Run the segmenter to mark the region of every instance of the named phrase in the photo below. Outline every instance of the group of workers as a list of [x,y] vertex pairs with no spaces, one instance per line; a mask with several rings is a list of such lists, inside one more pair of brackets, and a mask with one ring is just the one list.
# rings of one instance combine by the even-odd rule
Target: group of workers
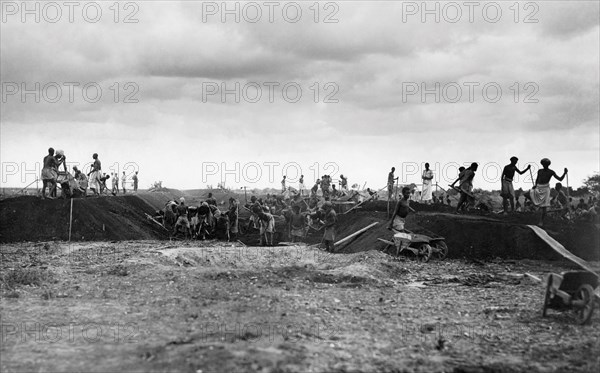
[[[92,154],[93,161],[90,171],[86,174],[79,170],[77,166],[73,166],[73,176],[68,172],[66,161],[66,157],[63,150],[56,150],[49,148],[48,153],[43,160],[43,166],[41,174],[41,178],[43,183],[42,194],[42,199],[48,198],[53,199],[57,197],[57,187],[60,183],[62,189],[63,197],[72,197],[77,195],[86,196],[88,187],[92,191],[93,195],[98,196],[106,193],[110,190],[114,196],[119,192],[119,178],[118,173],[114,172],[109,175],[102,172],[102,166],[97,153]],[[137,192],[138,186],[138,171],[136,171],[132,177],[133,192]],[[124,170],[121,179],[122,192],[126,194],[126,175]],[[107,188],[106,181],[112,178],[112,189]],[[61,164],[63,167],[63,171],[58,171]],[[48,187],[48,195],[45,193]]]
[[184,196],[180,198],[178,203],[173,200],[167,202],[164,210],[159,212],[157,218],[162,220],[165,227],[170,226],[173,230],[173,236],[182,230],[184,237],[203,239],[216,237],[218,228],[222,227],[226,235],[227,240],[236,240],[239,231],[238,227],[239,211],[239,202],[233,197],[229,198],[229,206],[227,211],[223,212],[218,208],[216,200],[210,192],[207,198],[197,206],[191,205],[186,205]]
[[[347,177],[340,175],[339,190],[329,174],[317,179],[310,191],[308,203],[305,194],[304,174],[300,176],[298,192],[286,186],[286,176],[281,180],[282,195],[268,195],[264,200],[255,196],[243,208],[250,212],[250,218],[245,230],[259,229],[261,245],[274,245],[275,216],[282,216],[285,220],[291,242],[302,241],[310,229],[324,230],[323,242],[327,251],[333,251],[337,218],[332,201],[344,196],[353,197],[360,194],[349,190]],[[225,229],[227,240],[236,239],[240,232],[239,221],[240,203],[234,198],[230,198],[227,210],[221,213],[214,198],[210,192],[208,198],[198,206],[187,206],[183,197],[178,201],[169,201],[161,215],[164,223],[172,225],[174,234],[183,229],[185,235],[191,238],[206,238],[214,236],[219,224]],[[95,196],[107,192],[106,180],[112,179],[112,195],[119,193],[119,179],[121,183],[122,192],[126,193],[126,175],[124,170],[121,177],[113,171],[110,176],[104,173],[97,153],[92,154],[93,162],[87,175],[74,166],[74,177],[67,173],[65,151],[49,148],[44,160],[41,176],[43,183],[42,198],[56,198],[57,184],[61,184],[64,189],[77,190],[85,196],[88,186]],[[532,189],[524,193],[526,205],[537,206],[541,211],[539,226],[543,226],[548,208],[554,205],[563,217],[572,212],[579,216],[597,216],[599,211],[598,200],[591,197],[587,204],[581,199],[575,208],[572,203],[572,199],[567,196],[561,183],[569,171],[565,167],[561,176],[549,168],[551,161],[547,158],[543,158]],[[444,193],[437,196],[433,193],[433,172],[427,162],[421,176],[423,185],[420,196],[414,187],[404,186],[388,225],[392,229],[403,231],[405,219],[411,209],[409,204],[410,200],[426,203],[444,203]],[[530,165],[521,171],[517,166],[518,158],[513,156],[503,170],[501,176],[501,196],[503,200],[503,213],[514,212],[523,209],[515,193],[513,181],[516,172],[521,175],[532,169]],[[469,167],[460,167],[458,178],[449,186],[460,194],[455,213],[462,213],[475,203],[473,191],[473,181],[479,165],[474,161]],[[393,166],[387,178],[388,199],[392,201],[397,180]],[[553,177],[559,181],[555,187],[555,197],[551,196],[550,182]],[[132,177],[133,190],[138,191],[138,171]],[[377,198],[377,193],[367,188],[367,199]],[[450,196],[445,194],[446,203],[450,206]],[[58,172],[61,165],[64,171]]]
[[[582,199],[577,207],[572,206],[572,199],[568,198],[561,183],[568,173],[569,169],[565,168],[561,176],[549,168],[551,161],[547,158],[543,158],[540,162],[542,167],[538,171],[532,189],[524,193],[525,203],[537,207],[541,212],[538,225],[543,227],[546,216],[549,207],[553,206],[557,207],[561,217],[565,217],[570,211],[575,211],[577,216],[581,216],[585,218],[592,218],[598,215],[599,210],[598,203],[595,197],[591,197],[587,206]],[[473,180],[479,165],[474,162],[468,167],[460,167],[458,178],[449,186],[460,194],[455,213],[462,213],[475,203],[475,197],[473,193]],[[505,166],[501,175],[501,196],[503,200],[503,213],[508,214],[510,204],[510,212],[515,212],[515,200],[517,200],[517,208],[522,208],[515,195],[513,181],[515,173],[523,174],[532,169],[530,165],[521,171],[517,166],[518,158],[514,156],[510,158],[510,163]],[[400,226],[400,219],[405,218],[408,210],[404,206],[411,198],[411,188],[405,186],[402,190],[402,197],[395,210],[390,225]],[[423,189],[421,200],[429,202],[435,198],[431,193],[433,174],[427,162],[422,175],[423,183]],[[397,179],[393,176],[395,171],[393,167],[388,175],[388,198],[392,198],[394,184]],[[552,197],[550,183],[553,177],[559,181],[554,188],[556,196]],[[449,196],[446,196],[447,201],[449,205]]]
[[316,231],[324,231],[323,243],[327,251],[333,251],[337,216],[331,201],[325,200],[319,205],[310,198],[310,203],[299,193],[294,193],[293,196],[269,195],[265,199],[251,196],[250,201],[241,207],[250,214],[248,224],[241,228],[239,222],[240,212],[240,202],[231,196],[227,211],[220,211],[215,198],[210,192],[207,198],[197,206],[190,206],[186,205],[184,196],[177,202],[173,200],[166,203],[164,211],[160,211],[155,218],[161,221],[167,229],[172,228],[172,236],[182,233],[185,238],[199,239],[216,238],[223,238],[229,241],[236,240],[242,229],[246,234],[257,230],[260,236],[259,245],[270,246],[275,244],[274,237],[276,230],[276,219],[285,224],[291,242],[303,241],[311,228]]
[[[246,232],[260,231],[260,245],[273,245],[276,218],[285,223],[287,233],[291,242],[303,241],[311,228],[316,231],[324,231],[322,242],[328,252],[334,250],[337,215],[331,202],[340,196],[350,194],[346,177],[340,176],[340,189],[336,188],[330,175],[324,175],[316,181],[308,196],[305,196],[304,179],[303,174],[299,181],[299,187],[297,192],[286,186],[286,176],[282,181],[281,195],[268,194],[265,199],[251,196],[250,201],[241,207],[250,213],[248,224],[243,227],[239,226],[240,203],[232,197],[226,212],[220,212],[212,195],[198,207],[186,207],[182,198],[179,204],[171,202],[175,224],[174,233],[180,227],[185,228],[191,237],[205,238],[213,233],[218,219],[225,219],[228,240],[236,238],[241,229]],[[553,204],[564,206],[570,205],[570,201],[565,194],[559,182],[556,187],[557,195],[551,198],[549,183],[552,178],[562,181],[569,171],[565,168],[561,177],[549,168],[551,162],[545,157],[541,162],[542,167],[538,172],[532,189],[525,194],[527,201],[541,209],[540,225],[543,225],[547,208]],[[473,193],[473,181],[479,166],[475,162],[467,167],[460,167],[458,178],[449,186],[460,194],[455,213],[462,213],[475,204],[475,197]],[[517,167],[518,157],[511,157],[510,163],[503,168],[501,184],[501,193],[505,213],[518,209],[520,204],[515,196],[513,181],[515,173],[522,174],[530,170],[530,166],[522,170]],[[411,209],[410,202],[415,197],[415,189],[405,185],[401,190],[401,197],[397,203],[388,225],[390,229],[400,231],[404,230],[405,219]],[[449,193],[436,195],[432,191],[434,175],[427,163],[422,175],[423,187],[419,201],[444,204],[444,200],[450,205]],[[587,214],[588,209],[598,212],[597,199],[590,199],[592,206],[587,206],[582,199],[576,210]],[[395,167],[388,175],[388,198],[392,199],[397,179],[394,175]],[[377,193],[367,189],[369,199]],[[204,233],[202,227],[208,227]]]

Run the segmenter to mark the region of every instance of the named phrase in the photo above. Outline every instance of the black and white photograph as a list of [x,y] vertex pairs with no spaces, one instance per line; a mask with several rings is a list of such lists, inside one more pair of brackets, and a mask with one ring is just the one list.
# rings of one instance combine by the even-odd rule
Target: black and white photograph
[[600,372],[600,0],[407,1],[403,0],[95,0],[0,0],[0,371],[61,373],[164,372],[206,373],[219,372],[293,373],[394,372],[509,373]]

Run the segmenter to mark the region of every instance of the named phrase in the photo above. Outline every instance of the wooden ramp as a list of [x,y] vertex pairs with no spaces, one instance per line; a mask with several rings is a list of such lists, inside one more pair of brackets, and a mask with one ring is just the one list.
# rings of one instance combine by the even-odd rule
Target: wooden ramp
[[598,275],[592,267],[584,260],[574,255],[570,252],[562,245],[557,241],[547,234],[548,233],[541,228],[537,226],[533,225],[526,225],[530,228],[544,241],[554,250],[561,255],[576,264],[580,266],[584,269]]

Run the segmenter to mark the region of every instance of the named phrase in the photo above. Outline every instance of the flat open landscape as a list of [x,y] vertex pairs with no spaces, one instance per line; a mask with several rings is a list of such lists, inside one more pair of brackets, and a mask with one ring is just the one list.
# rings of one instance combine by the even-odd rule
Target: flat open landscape
[[578,326],[571,311],[551,311],[548,318],[540,317],[545,287],[524,275],[525,271],[538,276],[575,268],[568,262],[521,260],[469,260],[449,259],[424,263],[396,258],[375,250],[348,254],[329,254],[314,247],[300,246],[265,248],[215,242],[144,241],[59,243],[11,243],[2,246],[2,290],[1,307],[2,322],[1,371],[60,371],[113,372],[117,371],[250,372],[327,372],[364,371],[415,372],[447,371],[462,372],[506,372],[527,370],[532,372],[599,371],[600,325],[597,312],[589,326]]

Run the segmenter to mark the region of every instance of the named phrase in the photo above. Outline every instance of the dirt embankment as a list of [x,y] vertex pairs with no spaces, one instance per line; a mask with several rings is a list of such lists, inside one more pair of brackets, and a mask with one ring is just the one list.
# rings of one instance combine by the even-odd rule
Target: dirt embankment
[[[411,231],[436,237],[440,236],[444,237],[449,247],[449,257],[458,258],[464,257],[485,259],[498,257],[503,258],[556,259],[561,258],[525,225],[532,224],[537,216],[531,215],[500,217],[492,217],[481,215],[456,215],[443,212],[419,212],[408,215],[406,228]],[[349,243],[340,247],[341,252],[351,253],[373,249],[382,249],[386,246],[376,238],[390,239],[393,233],[387,229],[387,213],[374,211],[369,208],[367,210],[339,216],[338,240],[343,238],[375,222],[380,222],[377,226],[362,234]],[[574,254],[586,260],[600,260],[600,232],[593,224],[557,222],[550,222],[547,226],[548,233]]]
[[[441,211],[418,211],[409,215],[406,228],[416,233],[445,237],[451,258],[506,258],[553,259],[559,257],[525,225],[536,222],[536,214],[518,214],[505,217],[491,214],[456,215]],[[152,215],[170,199],[178,198],[183,192],[173,190],[168,192],[147,193],[80,199],[75,199],[73,205],[72,241],[79,241],[166,239],[170,233],[146,218],[146,213]],[[29,195],[0,201],[0,242],[68,240],[70,200],[43,200]],[[339,215],[337,239],[341,239],[376,221],[380,224],[338,248],[340,252],[351,253],[384,248],[385,244],[376,238],[390,239],[393,233],[387,229],[387,203],[365,203],[363,209]],[[573,223],[550,220],[546,227],[548,233],[574,254],[586,260],[600,260],[600,231],[593,224]],[[275,239],[276,243],[289,240],[287,228],[283,220],[277,219]],[[250,231],[239,238],[248,245],[257,245],[259,240],[258,231]],[[306,239],[307,243],[320,243],[323,232],[311,231]],[[240,212],[240,224],[247,227],[249,214],[243,208]],[[186,194],[186,201],[193,205],[194,197]]]
[[[152,215],[154,208],[135,195],[95,197],[73,200],[73,212],[71,236],[72,241],[79,241],[165,239],[167,231],[146,218],[145,213]],[[70,200],[44,200],[31,196],[23,196],[0,201],[0,242],[40,241],[57,240],[68,240],[69,236]]]

